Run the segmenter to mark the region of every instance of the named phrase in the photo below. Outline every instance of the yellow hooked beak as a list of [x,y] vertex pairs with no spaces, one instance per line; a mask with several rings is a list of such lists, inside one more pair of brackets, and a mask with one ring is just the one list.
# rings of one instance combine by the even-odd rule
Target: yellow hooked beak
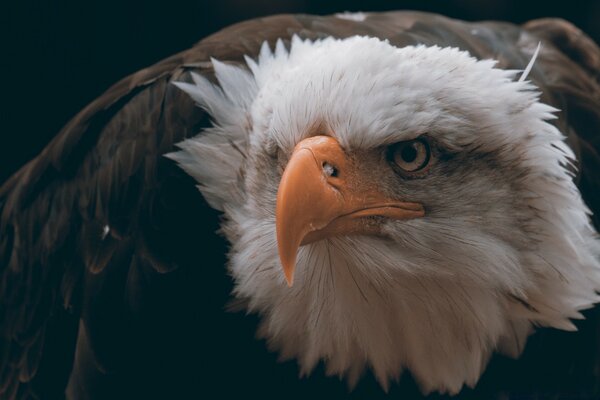
[[399,201],[388,197],[371,185],[364,185],[370,179],[353,165],[336,139],[328,136],[316,136],[304,140],[297,144],[285,169],[278,189],[276,208],[276,226],[279,255],[288,285],[292,286],[297,252],[300,246],[334,236],[354,234],[377,234],[380,228],[366,217],[379,216],[397,220],[415,218],[424,216],[423,205],[416,203]]

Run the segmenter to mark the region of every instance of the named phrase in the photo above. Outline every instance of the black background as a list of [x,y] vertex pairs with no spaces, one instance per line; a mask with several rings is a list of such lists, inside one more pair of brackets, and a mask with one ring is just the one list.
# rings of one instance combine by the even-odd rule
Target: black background
[[207,35],[241,20],[277,13],[300,13],[327,14],[341,11],[413,9],[435,12],[466,20],[495,19],[520,23],[530,19],[550,16],[561,17],[573,22],[594,39],[600,42],[600,1],[590,0],[563,1],[485,0],[375,0],[367,2],[352,0],[321,1],[317,0],[258,0],[254,1],[232,0],[204,1],[200,0],[130,1],[109,0],[92,2],[77,0],[3,1],[0,14],[1,46],[0,61],[3,103],[0,118],[0,183],[28,160],[35,156],[69,119],[111,85],[125,76],[186,48]]

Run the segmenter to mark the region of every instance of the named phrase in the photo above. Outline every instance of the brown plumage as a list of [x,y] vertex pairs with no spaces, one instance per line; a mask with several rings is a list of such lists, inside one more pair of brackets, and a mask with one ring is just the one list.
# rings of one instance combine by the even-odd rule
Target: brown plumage
[[[543,48],[529,77],[542,91],[542,101],[561,109],[555,124],[565,133],[581,164],[576,180],[587,205],[593,210],[595,226],[600,228],[600,87],[600,50],[587,36],[566,21],[553,19],[533,20],[521,26],[497,22],[468,23],[430,14],[414,12],[369,13],[364,21],[303,15],[267,17],[234,25],[199,42],[192,48],[123,79],[74,117],[43,151],[0,187],[0,398],[60,398],[71,375],[68,392],[73,398],[175,398],[200,397],[204,390],[220,390],[224,397],[235,394],[272,396],[281,394],[276,382],[284,382],[292,397],[316,393],[347,397],[343,384],[320,376],[298,381],[294,363],[278,365],[262,344],[252,340],[253,321],[221,311],[232,285],[224,274],[226,243],[217,235],[218,213],[209,207],[195,188],[195,182],[163,155],[174,150],[174,144],[210,125],[207,116],[170,81],[190,81],[191,70],[213,79],[210,57],[240,65],[244,55],[255,56],[263,41],[289,40],[294,33],[303,38],[342,37],[365,35],[388,39],[395,46],[419,44],[460,47],[478,58],[495,58],[503,69],[524,69],[530,57],[529,49],[541,41]],[[503,394],[561,393],[576,396],[600,396],[600,349],[596,339],[598,312],[591,311],[576,335],[546,330],[533,336],[522,359],[515,361],[497,357],[488,368],[474,394],[465,389],[464,396],[501,398]],[[357,387],[354,395],[383,395],[371,379]],[[391,392],[418,393],[408,376]]]

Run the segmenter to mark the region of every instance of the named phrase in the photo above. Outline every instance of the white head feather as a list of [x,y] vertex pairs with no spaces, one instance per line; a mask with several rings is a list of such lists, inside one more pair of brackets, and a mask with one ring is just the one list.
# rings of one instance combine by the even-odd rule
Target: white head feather
[[[195,75],[193,84],[176,83],[214,118],[215,126],[180,144],[182,151],[169,155],[199,182],[199,189],[214,208],[225,211],[223,231],[232,245],[229,268],[236,282],[234,295],[248,300],[248,310],[263,315],[259,333],[285,358],[297,358],[303,372],[308,373],[323,359],[328,373],[347,377],[352,386],[366,367],[371,369],[384,388],[408,368],[424,390],[457,393],[464,384],[474,386],[494,350],[518,357],[534,325],[574,330],[570,318],[582,318],[578,311],[597,303],[600,284],[599,245],[585,207],[567,169],[573,156],[559,131],[547,122],[556,110],[540,103],[531,83],[515,81],[516,72],[496,69],[492,60],[478,61],[458,49],[421,46],[398,48],[375,38],[355,37],[342,40],[303,41],[294,36],[289,53],[280,40],[273,53],[265,43],[257,61],[247,58],[249,71],[212,60],[220,88]],[[368,150],[427,134],[451,155],[430,178],[406,183],[412,201],[423,202],[427,211],[425,218],[385,222],[386,239],[365,236],[339,237],[300,247],[294,287],[287,288],[279,261],[275,233],[275,199],[281,172],[294,146],[322,123],[326,123],[345,150]]]

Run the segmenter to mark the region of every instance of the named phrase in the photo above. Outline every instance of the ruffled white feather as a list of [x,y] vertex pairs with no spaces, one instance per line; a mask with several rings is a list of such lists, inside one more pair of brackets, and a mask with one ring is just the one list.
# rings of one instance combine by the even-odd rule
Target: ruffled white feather
[[[283,358],[297,358],[303,373],[308,373],[323,360],[328,374],[345,376],[353,386],[366,368],[371,369],[384,388],[409,368],[424,390],[456,393],[465,385],[475,385],[494,350],[518,357],[535,325],[574,331],[573,319],[582,318],[579,312],[599,301],[600,275],[600,247],[583,201],[566,168],[574,157],[559,131],[548,122],[557,110],[540,103],[534,85],[525,81],[535,57],[517,81],[516,72],[496,69],[492,60],[478,61],[458,49],[420,46],[398,49],[379,39],[361,37],[304,41],[294,36],[289,53],[279,40],[273,53],[265,42],[256,61],[246,56],[247,70],[213,60],[218,86],[196,75],[193,84],[177,83],[215,120],[215,126],[180,144],[181,151],[169,155],[199,182],[199,189],[214,208],[225,211],[224,231],[232,245],[229,268],[236,281],[235,295],[247,299],[249,311],[262,314],[260,333]],[[275,237],[274,204],[280,171],[277,151],[287,156],[296,143],[307,136],[318,121],[326,123],[345,149],[369,149],[429,133],[445,147],[457,152],[481,151],[492,154],[512,178],[488,181],[481,171],[473,171],[469,178],[448,191],[441,176],[437,195],[449,200],[422,219],[385,225],[391,241],[373,237],[340,237],[301,247],[294,287],[288,288],[281,273]]]

